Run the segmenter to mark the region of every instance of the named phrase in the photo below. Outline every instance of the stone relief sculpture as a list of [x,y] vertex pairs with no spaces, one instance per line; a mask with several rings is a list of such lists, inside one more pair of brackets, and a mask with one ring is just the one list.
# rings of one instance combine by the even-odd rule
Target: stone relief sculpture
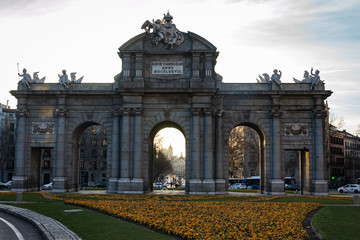
[[45,133],[53,134],[54,132],[54,125],[56,125],[52,122],[32,122],[32,133],[35,134],[47,134]]
[[320,76],[319,75],[320,71],[318,70],[315,71],[315,73],[313,73],[313,68],[311,68],[311,72],[309,75],[309,72],[305,70],[304,73],[303,79],[302,80],[298,80],[294,78],[293,79],[295,83],[311,83],[310,88],[310,89],[314,89],[316,85],[320,82],[324,82],[320,80]]
[[19,84],[21,84],[25,86],[30,89],[30,84],[35,83],[44,83],[46,77],[44,77],[40,79],[38,75],[39,71],[33,73],[33,77],[32,79],[29,73],[28,75],[26,68],[23,69],[23,74],[18,73],[18,76],[23,78],[19,80]]
[[67,88],[68,88],[70,83],[73,83],[77,84],[81,83],[84,77],[83,75],[80,79],[76,79],[76,72],[70,72],[71,80],[68,79],[68,74],[67,76],[66,70],[62,70],[62,75],[60,74],[58,74],[59,78],[59,83]]
[[270,79],[269,74],[265,73],[261,75],[263,75],[263,78],[260,74],[259,76],[260,80],[259,79],[255,79],[257,80],[257,83],[265,83],[269,84],[273,82],[274,82],[281,87],[281,81],[280,79],[282,75],[282,72],[280,70],[274,69],[273,73]]
[[157,19],[154,23],[154,19],[152,23],[148,20],[145,21],[141,28],[142,29],[144,29],[147,34],[149,34],[151,28],[153,29],[154,37],[152,40],[152,44],[157,46],[159,42],[164,42],[166,46],[167,49],[172,49],[174,45],[179,45],[184,41],[184,37],[182,33],[177,29],[175,24],[171,23],[173,18],[168,12],[166,15],[164,14],[163,20]]

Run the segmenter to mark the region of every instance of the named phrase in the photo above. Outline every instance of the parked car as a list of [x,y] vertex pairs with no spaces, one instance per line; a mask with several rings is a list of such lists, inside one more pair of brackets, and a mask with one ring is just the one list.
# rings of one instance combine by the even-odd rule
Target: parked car
[[12,185],[12,181],[8,181],[6,184],[5,182],[6,188],[10,189]]
[[41,187],[43,188],[41,189],[51,189],[53,186],[53,182],[49,182],[51,183],[45,184]]
[[246,185],[241,183],[236,183],[232,184],[229,188],[230,189],[246,189]]
[[0,189],[2,190],[6,188],[7,188],[6,185],[6,183],[0,182]]
[[344,186],[339,188],[338,189],[337,191],[341,193],[359,193],[360,191],[360,185],[358,184],[348,184]]
[[106,188],[106,182],[100,182],[96,184],[95,187],[100,188]]
[[155,184],[155,188],[162,188],[163,185],[161,184],[163,183],[159,183],[159,182]]
[[300,191],[300,186],[297,184],[285,184],[285,190]]

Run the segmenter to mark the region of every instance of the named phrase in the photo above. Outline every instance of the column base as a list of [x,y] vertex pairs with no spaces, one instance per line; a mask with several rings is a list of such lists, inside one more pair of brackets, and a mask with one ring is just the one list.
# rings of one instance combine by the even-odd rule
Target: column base
[[312,191],[311,195],[318,196],[327,196],[329,195],[328,188],[328,182],[325,180],[314,180],[312,181],[313,187],[313,193]]
[[285,195],[284,186],[284,181],[281,179],[270,179],[270,186],[271,192],[269,192],[269,195],[274,195],[278,196],[281,195]]
[[200,179],[190,179],[188,185],[189,194],[199,194],[203,191],[201,191],[202,187],[202,180]]
[[67,178],[65,177],[54,177],[53,180],[53,187],[52,192],[61,192],[59,193],[67,192],[66,186],[66,182]]
[[215,182],[215,186],[216,194],[220,194],[218,193],[222,194],[227,192],[226,183],[225,179],[216,179]]
[[128,178],[120,178],[117,183],[118,185],[117,192],[120,193],[129,193],[131,191],[130,186],[130,179]]
[[27,185],[28,179],[28,177],[26,176],[13,176],[12,179],[12,184],[11,191],[14,192],[23,192],[28,191]]
[[131,178],[130,184],[130,188],[132,193],[137,194],[142,194],[144,193],[143,186],[143,179],[139,178],[133,178],[132,180]]
[[118,191],[118,179],[116,178],[110,178],[108,182],[107,193],[116,194]]
[[215,194],[215,183],[214,179],[204,179],[202,183],[202,192],[205,192],[207,194]]

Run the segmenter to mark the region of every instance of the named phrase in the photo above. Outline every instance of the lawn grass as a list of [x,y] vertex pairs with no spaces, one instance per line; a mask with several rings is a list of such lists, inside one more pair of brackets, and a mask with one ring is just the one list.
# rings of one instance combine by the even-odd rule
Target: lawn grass
[[[121,220],[115,218],[107,215],[90,210],[70,205],[66,205],[61,201],[52,200],[43,198],[40,194],[28,193],[24,193],[23,198],[23,202],[34,202],[32,203],[10,204],[19,207],[26,208],[57,220],[62,223],[85,240],[112,239],[116,240],[119,239],[147,239],[151,240],[164,239],[171,239],[170,237],[150,230],[144,227]],[[79,212],[65,213],[64,210],[70,210],[73,209],[79,209],[83,210]],[[15,201],[17,196],[10,198],[5,201]],[[0,196],[0,200],[5,200],[4,196]]]
[[314,216],[313,223],[318,232],[322,235],[324,240],[351,240],[360,238],[360,207],[352,206],[328,206],[319,210]]
[[348,197],[350,198],[324,197],[319,197],[301,196],[290,196],[286,197],[280,197],[273,200],[271,201],[278,202],[315,202],[319,203],[324,204],[346,205],[353,204],[353,198]]

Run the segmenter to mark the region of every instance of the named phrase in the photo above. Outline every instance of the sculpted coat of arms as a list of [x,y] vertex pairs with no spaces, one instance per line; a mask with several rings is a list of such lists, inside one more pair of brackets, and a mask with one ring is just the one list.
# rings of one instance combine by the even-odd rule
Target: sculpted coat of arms
[[157,46],[159,42],[164,42],[166,46],[167,49],[172,49],[174,45],[176,46],[181,44],[184,40],[184,37],[182,33],[177,29],[175,24],[171,23],[173,18],[168,12],[166,15],[164,14],[163,20],[158,19],[155,21],[150,22],[149,20],[146,20],[144,24],[142,25],[141,29],[144,29],[148,35],[150,33],[150,29],[153,29],[154,37],[152,40],[152,44]]

